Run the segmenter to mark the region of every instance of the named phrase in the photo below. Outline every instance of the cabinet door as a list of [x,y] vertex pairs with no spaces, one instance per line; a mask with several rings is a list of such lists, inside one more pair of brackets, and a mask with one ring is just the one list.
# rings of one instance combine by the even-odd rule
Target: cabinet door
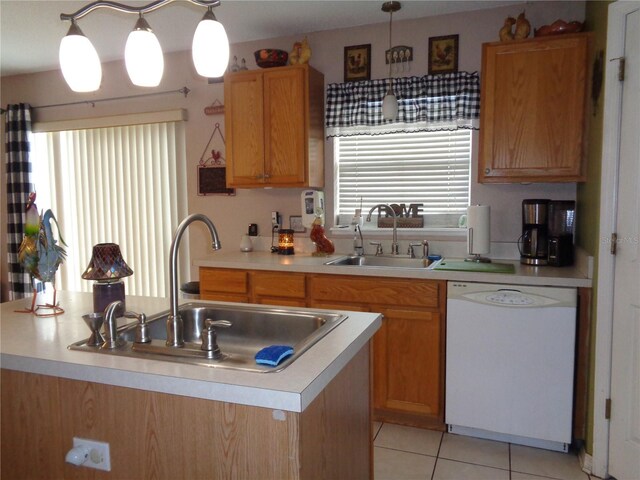
[[263,96],[263,77],[261,72],[255,71],[232,75],[225,81],[225,127],[226,133],[227,185],[231,187],[254,186],[264,184],[264,176],[265,170]]
[[291,186],[304,186],[306,175],[306,133],[307,129],[305,111],[306,99],[308,95],[305,86],[305,69],[285,69],[283,70],[268,71],[264,73],[264,114],[265,148],[265,182],[271,184],[285,184]]
[[444,393],[443,354],[443,320],[440,313],[431,311],[389,308],[383,310],[384,317],[382,328],[375,334],[373,343],[374,355],[373,361],[374,377],[373,393],[374,401],[374,413],[376,419],[436,428],[443,428],[444,415],[443,408]]
[[514,42],[483,44],[480,145],[478,176],[481,183],[584,181],[585,124],[587,100],[589,35],[579,34]]

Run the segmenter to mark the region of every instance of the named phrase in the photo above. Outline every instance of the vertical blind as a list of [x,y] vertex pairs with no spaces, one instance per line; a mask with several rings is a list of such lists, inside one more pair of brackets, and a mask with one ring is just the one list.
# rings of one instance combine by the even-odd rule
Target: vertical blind
[[[187,211],[185,167],[186,153],[183,122],[158,123],[67,131],[35,133],[33,137],[35,180],[39,209],[47,202],[57,216],[64,239],[68,246],[66,263],[59,269],[58,288],[74,291],[91,291],[92,283],[81,278],[91,256],[93,244],[111,242],[119,244],[125,260],[134,271],[132,276],[125,279],[127,295],[168,296],[168,258],[173,232]],[[183,265],[188,263],[183,256]]]
[[469,201],[469,191],[471,148],[471,130],[451,130],[375,135],[363,135],[335,138],[337,213],[351,215],[362,205],[364,213],[377,203],[400,204],[422,203],[426,227],[429,223],[429,217],[450,218],[448,226],[457,226],[457,218],[466,211]]

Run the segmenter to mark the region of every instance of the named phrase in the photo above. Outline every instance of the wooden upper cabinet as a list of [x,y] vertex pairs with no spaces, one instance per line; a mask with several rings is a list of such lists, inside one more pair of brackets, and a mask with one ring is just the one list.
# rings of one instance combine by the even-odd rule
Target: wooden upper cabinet
[[586,127],[590,78],[589,58],[591,34],[582,33],[538,38],[520,41],[483,44],[480,134],[478,179],[480,183],[552,182],[586,181],[585,164]]
[[323,187],[324,173],[324,76],[308,65],[292,66],[230,73],[225,76],[225,106],[227,181],[229,187],[247,188],[260,187]]

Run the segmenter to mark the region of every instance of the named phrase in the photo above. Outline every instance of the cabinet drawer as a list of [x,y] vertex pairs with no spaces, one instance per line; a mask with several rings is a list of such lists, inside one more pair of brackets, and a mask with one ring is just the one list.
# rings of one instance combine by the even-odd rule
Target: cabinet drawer
[[433,281],[377,278],[373,280],[369,277],[321,275],[311,277],[311,296],[313,301],[348,302],[353,303],[376,304],[399,306],[410,306],[436,308],[441,304],[439,300],[444,288],[443,282]]
[[292,298],[305,298],[306,294],[305,283],[305,274],[274,272],[253,272],[251,275],[253,295],[258,296],[283,297]]
[[248,294],[248,289],[247,272],[242,270],[226,269],[218,269],[200,268],[200,281],[201,293],[212,292],[239,293]]

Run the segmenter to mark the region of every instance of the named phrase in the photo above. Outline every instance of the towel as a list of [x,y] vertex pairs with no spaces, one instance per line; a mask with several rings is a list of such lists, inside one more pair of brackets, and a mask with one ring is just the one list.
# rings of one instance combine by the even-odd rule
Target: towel
[[273,366],[277,366],[282,361],[294,353],[294,349],[290,346],[278,345],[273,345],[262,349],[255,355],[256,363],[259,364],[263,364]]

